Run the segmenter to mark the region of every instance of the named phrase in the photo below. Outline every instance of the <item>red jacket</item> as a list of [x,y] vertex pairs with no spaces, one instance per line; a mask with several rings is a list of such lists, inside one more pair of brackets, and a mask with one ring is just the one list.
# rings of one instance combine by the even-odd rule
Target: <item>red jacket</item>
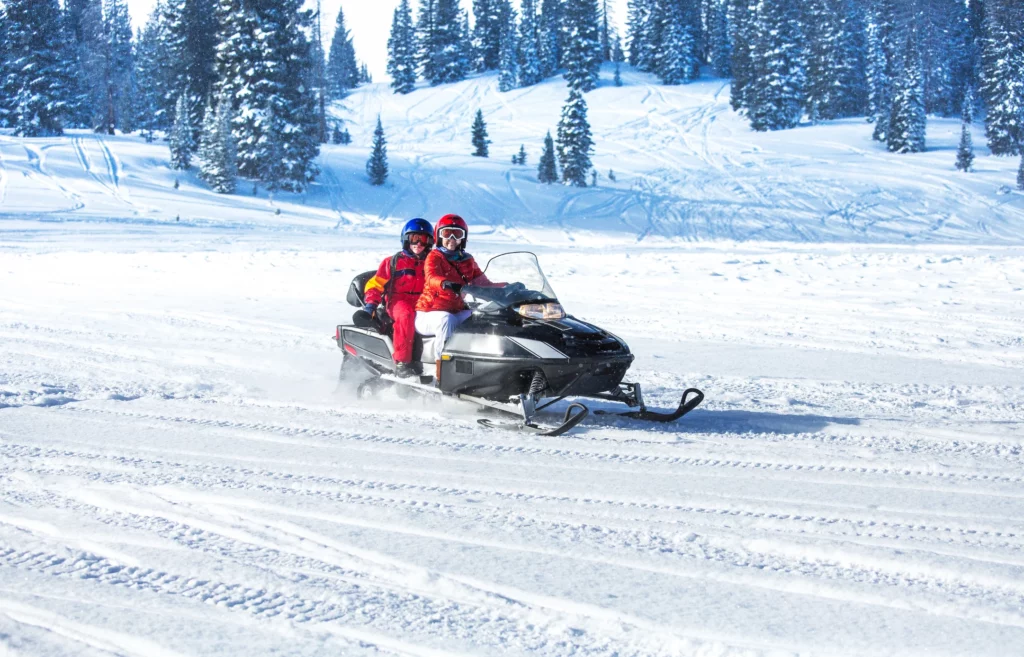
[[[405,301],[415,305],[424,289],[425,280],[424,271],[425,259],[418,259],[403,251],[398,256],[396,263],[396,276],[392,285],[388,302],[389,307],[399,301]],[[375,275],[368,280],[364,289],[364,299],[366,303],[380,304],[388,281],[392,278],[391,265],[392,257],[388,257],[382,261]]]
[[425,263],[425,286],[416,306],[416,310],[421,312],[440,311],[455,313],[468,308],[460,295],[442,288],[442,283],[448,281],[462,285],[491,285],[471,255],[467,254],[461,259],[449,260],[441,250],[435,249],[428,254]]

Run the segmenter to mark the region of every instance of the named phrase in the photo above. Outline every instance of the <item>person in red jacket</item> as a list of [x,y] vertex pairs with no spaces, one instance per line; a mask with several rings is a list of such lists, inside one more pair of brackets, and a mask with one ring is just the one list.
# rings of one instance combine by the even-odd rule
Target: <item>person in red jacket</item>
[[449,214],[441,218],[435,226],[434,235],[438,247],[428,254],[425,263],[425,286],[416,306],[415,329],[421,335],[434,336],[434,359],[439,363],[444,346],[454,330],[472,314],[459,294],[464,285],[491,285],[472,256],[465,251],[468,235],[468,225],[459,215]]
[[421,374],[419,364],[412,362],[415,331],[416,306],[425,285],[425,262],[434,243],[432,228],[429,222],[419,217],[406,223],[401,234],[403,249],[398,253],[382,261],[375,275],[368,280],[364,290],[364,311],[371,315],[379,311],[380,304],[384,301],[386,311],[393,321],[393,357],[396,375],[402,377],[409,377]]

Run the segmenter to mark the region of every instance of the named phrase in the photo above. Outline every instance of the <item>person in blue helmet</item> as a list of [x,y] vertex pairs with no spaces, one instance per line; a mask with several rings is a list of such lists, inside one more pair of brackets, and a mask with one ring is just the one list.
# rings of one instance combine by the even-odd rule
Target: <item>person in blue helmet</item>
[[434,245],[433,229],[429,222],[421,218],[414,218],[406,223],[401,231],[402,250],[382,261],[375,275],[368,280],[364,289],[364,311],[371,315],[379,313],[382,306],[393,321],[393,356],[396,376],[411,377],[420,374],[419,363],[412,363],[415,328],[416,305],[425,285],[424,265],[427,255]]

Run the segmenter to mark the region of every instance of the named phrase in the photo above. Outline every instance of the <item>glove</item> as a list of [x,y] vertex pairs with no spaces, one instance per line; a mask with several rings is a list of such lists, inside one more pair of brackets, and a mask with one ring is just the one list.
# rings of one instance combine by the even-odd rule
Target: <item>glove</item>
[[372,316],[377,308],[377,304],[370,303],[366,303],[363,307],[363,311]]
[[463,285],[461,284],[449,281],[445,281],[441,285],[442,289],[449,290],[455,294],[459,294],[461,292]]

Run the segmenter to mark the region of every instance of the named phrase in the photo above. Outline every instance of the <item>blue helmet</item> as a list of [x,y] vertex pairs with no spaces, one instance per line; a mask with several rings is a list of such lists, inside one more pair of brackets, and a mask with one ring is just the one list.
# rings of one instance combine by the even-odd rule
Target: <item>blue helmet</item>
[[403,249],[409,249],[409,235],[414,233],[425,234],[428,238],[428,251],[434,244],[433,230],[432,226],[427,220],[420,218],[415,218],[408,221],[404,226],[402,230],[401,237]]

